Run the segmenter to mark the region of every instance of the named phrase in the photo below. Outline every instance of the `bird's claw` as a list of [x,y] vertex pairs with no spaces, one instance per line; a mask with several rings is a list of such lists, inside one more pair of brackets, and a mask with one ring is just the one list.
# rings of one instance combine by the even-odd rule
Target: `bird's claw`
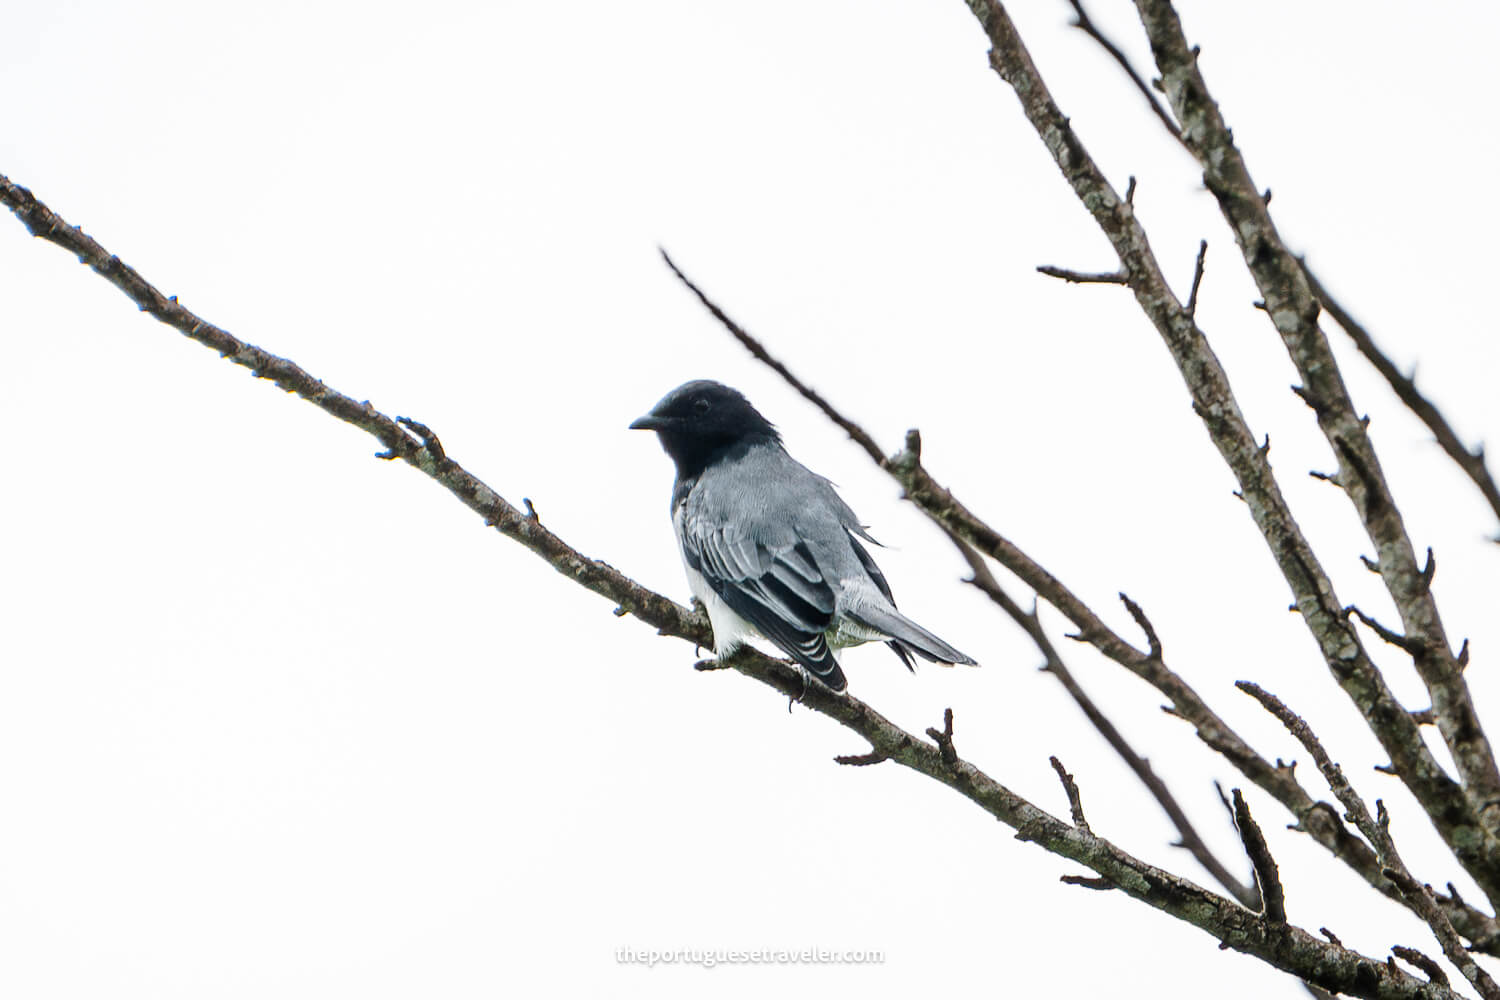
[[788,711],[791,715],[793,705],[803,701],[808,691],[809,675],[807,670],[802,664],[792,661],[791,665],[796,668],[799,677],[801,681],[801,689],[795,697],[788,695]]

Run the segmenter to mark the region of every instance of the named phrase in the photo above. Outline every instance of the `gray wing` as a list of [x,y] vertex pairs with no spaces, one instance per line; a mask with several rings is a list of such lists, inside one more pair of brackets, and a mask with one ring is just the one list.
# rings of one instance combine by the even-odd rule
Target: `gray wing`
[[[825,633],[832,625],[837,595],[818,565],[807,542],[797,537],[789,524],[781,531],[755,531],[755,526],[703,515],[702,504],[688,503],[682,523],[682,547],[687,564],[700,573],[720,599],[790,657],[803,665],[834,691],[843,691],[846,680],[827,643]],[[755,534],[768,534],[770,538],[756,538]]]

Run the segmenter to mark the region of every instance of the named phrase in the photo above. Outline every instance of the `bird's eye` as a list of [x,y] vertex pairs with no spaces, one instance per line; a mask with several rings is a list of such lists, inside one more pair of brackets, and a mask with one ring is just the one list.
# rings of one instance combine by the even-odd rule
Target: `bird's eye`
[[693,409],[695,414],[702,415],[707,413],[710,409],[711,405],[708,399],[701,397],[693,401]]

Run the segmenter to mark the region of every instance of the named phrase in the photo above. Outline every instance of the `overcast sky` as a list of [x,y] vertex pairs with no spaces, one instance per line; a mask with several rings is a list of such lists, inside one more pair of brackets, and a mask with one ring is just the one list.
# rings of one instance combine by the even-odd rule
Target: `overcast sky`
[[[1129,635],[1118,590],[1145,604],[1177,669],[1268,757],[1296,757],[1291,740],[1231,683],[1254,676],[1310,718],[1369,797],[1386,796],[1418,877],[1464,885],[1404,790],[1370,770],[1380,752],[1322,665],[1157,336],[1121,288],[1068,286],[1035,273],[1038,263],[1104,271],[1114,258],[986,61],[983,33],[961,2],[366,3],[77,3],[7,9],[0,169],[204,317],[386,411],[428,422],[457,460],[581,549],[684,603],[690,597],[666,519],[671,463],[630,421],[681,380],[711,376],[741,388],[782,430],[792,454],[832,479],[887,548],[877,553],[903,608],[984,665],[908,673],[879,646],[844,656],[852,691],[918,733],[953,706],[960,752],[1038,805],[1066,813],[1048,754],[1075,772],[1095,832],[1207,885],[1158,810],[1087,725],[1018,630],[962,584],[958,557],[855,446],[725,336],[659,263],[658,245],[795,369],[892,449],[917,425],[931,471]],[[852,734],[736,674],[695,674],[693,653],[565,580],[410,468],[374,460],[375,442],[157,324],[66,254],[0,219],[0,414],[9,433],[0,595],[0,994],[31,998],[616,995],[1117,996],[1124,980],[1157,977],[1161,996],[1304,996],[1290,979],[1122,896],[1059,885],[1076,866],[1022,843],[967,801],[897,766],[840,769],[831,757],[866,749]],[[1288,239],[1444,408],[1467,442],[1500,437],[1493,283],[1498,11],[1485,5],[1227,4],[1180,4],[1207,77]],[[1343,599],[1394,617],[1358,556],[1369,548],[1344,497],[1305,473],[1334,467],[1199,174],[1059,0],[1012,11],[1062,108],[1118,188],[1137,175],[1136,205],[1171,281],[1185,295],[1199,238],[1211,243],[1199,317]],[[1496,526],[1474,490],[1342,340],[1334,340],[1418,547],[1438,551],[1437,591],[1451,635],[1472,637],[1479,704],[1497,704]],[[1160,770],[1234,870],[1247,869],[1211,783],[1242,780],[1120,668],[1067,643],[1073,669]],[[1381,957],[1397,942],[1434,951],[1429,935],[1294,832],[1279,805],[1247,793],[1283,867],[1291,920]],[[879,949],[883,965],[648,968],[617,961],[618,949]],[[1144,66],[1149,55],[1127,5],[1099,1],[1094,14]],[[1409,706],[1427,704],[1411,671],[1371,643]]]

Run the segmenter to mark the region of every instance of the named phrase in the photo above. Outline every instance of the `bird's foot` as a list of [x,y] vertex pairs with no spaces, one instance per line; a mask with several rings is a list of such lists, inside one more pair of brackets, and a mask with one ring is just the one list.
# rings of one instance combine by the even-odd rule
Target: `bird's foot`
[[791,713],[794,704],[801,703],[805,697],[808,689],[809,679],[809,673],[802,664],[792,661],[790,665],[796,669],[801,682],[801,690],[794,696],[788,695],[788,712]]
[[704,659],[696,661],[693,665],[693,669],[697,671],[713,671],[727,668],[727,664],[718,659]]

